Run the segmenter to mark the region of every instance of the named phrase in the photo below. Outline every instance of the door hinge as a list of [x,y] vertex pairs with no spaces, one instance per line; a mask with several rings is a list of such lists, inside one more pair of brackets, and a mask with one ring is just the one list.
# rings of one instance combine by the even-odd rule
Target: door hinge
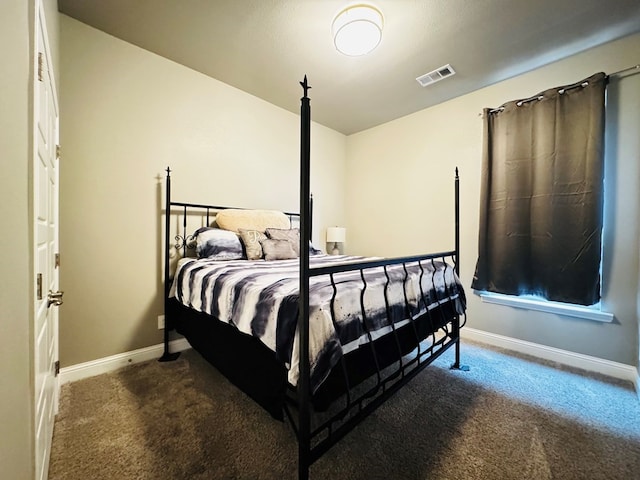
[[59,360],[55,362],[54,367],[54,371],[56,378],[59,375],[60,371],[60,362]]
[[43,80],[43,69],[44,57],[42,52],[38,52],[38,73],[37,71],[38,80],[42,82]]
[[36,283],[37,290],[36,292],[37,300],[42,300],[42,275],[43,274],[39,273],[37,274]]
[[54,267],[56,268],[60,267],[60,254],[58,253],[55,254]]
[[60,159],[61,155],[61,147],[60,145],[56,145],[56,159]]

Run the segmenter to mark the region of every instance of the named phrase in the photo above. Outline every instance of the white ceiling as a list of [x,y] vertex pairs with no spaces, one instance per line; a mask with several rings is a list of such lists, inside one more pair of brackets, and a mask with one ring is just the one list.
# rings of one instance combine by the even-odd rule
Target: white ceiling
[[[333,17],[344,7],[355,2],[336,0],[58,0],[61,12],[107,33],[191,68],[293,112],[298,112],[302,90],[299,83],[306,74],[312,87],[310,92],[313,120],[345,134],[350,134],[395,119],[603,43],[640,31],[640,0],[370,0],[384,14],[383,41],[373,53],[363,57],[345,57],[335,50],[330,33]],[[414,78],[450,63],[457,74],[423,89]]]

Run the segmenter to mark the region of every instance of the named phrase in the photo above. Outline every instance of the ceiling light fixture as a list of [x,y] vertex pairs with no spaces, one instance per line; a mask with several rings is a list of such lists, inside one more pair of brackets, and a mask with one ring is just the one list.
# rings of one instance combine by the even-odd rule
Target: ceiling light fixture
[[332,32],[336,49],[345,55],[352,56],[359,56],[367,54],[374,50],[380,42],[382,37],[383,17],[381,12],[376,8],[370,5],[362,4],[356,4],[348,7],[342,10],[334,19],[332,25]]

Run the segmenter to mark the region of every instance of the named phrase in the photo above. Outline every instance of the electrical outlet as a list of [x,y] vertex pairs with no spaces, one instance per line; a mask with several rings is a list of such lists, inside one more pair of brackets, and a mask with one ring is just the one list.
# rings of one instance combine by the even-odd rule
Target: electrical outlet
[[157,318],[158,325],[158,329],[164,329],[165,327],[165,316],[163,315],[159,315]]

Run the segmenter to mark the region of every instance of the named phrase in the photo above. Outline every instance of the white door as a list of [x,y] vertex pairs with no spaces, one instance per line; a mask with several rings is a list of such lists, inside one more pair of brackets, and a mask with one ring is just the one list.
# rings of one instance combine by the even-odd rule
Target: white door
[[35,407],[34,412],[36,480],[47,479],[54,421],[57,408],[59,387],[56,372],[58,352],[58,306],[61,302],[61,294],[58,290],[59,271],[57,258],[58,246],[58,106],[54,80],[50,67],[51,63],[43,6],[37,1],[36,24],[36,66],[34,78],[34,167],[33,171],[34,265],[35,284],[34,301],[34,347],[33,351]]

